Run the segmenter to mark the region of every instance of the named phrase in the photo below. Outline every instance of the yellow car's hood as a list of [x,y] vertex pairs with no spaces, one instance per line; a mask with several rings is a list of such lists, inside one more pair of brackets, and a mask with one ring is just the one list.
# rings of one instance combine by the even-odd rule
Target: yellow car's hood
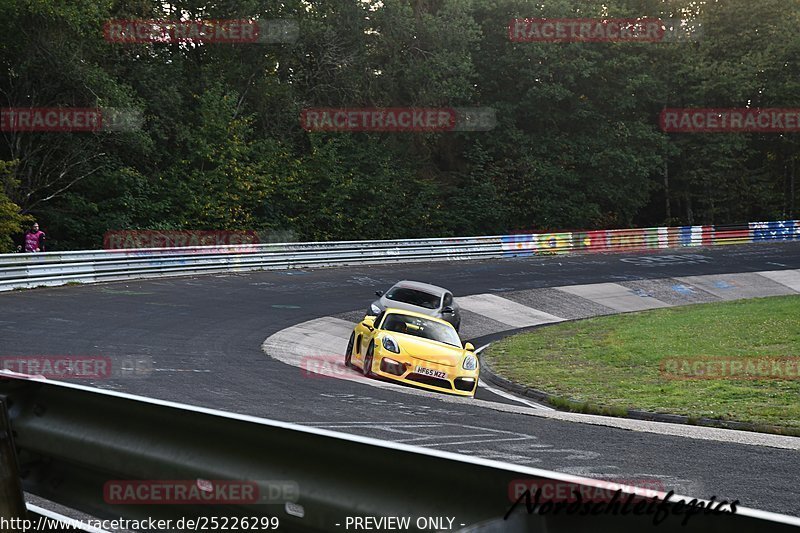
[[397,341],[400,347],[401,353],[414,358],[439,365],[450,366],[459,366],[465,354],[465,349],[432,341],[411,335],[391,333],[392,337]]

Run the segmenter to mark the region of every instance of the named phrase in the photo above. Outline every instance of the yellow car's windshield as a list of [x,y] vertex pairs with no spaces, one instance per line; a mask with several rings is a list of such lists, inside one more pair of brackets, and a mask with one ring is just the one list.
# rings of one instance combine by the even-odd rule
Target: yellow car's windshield
[[385,320],[382,327],[383,330],[401,333],[415,336],[436,341],[455,346],[461,347],[460,339],[455,331],[451,326],[423,318],[400,314],[393,313],[388,315]]

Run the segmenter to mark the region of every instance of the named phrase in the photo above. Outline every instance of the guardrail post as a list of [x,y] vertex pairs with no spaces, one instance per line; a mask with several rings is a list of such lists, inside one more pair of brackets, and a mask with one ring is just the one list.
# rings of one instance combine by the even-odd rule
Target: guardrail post
[[20,478],[15,445],[8,412],[6,399],[0,396],[0,533],[14,533],[23,531],[21,521],[27,518],[27,512]]

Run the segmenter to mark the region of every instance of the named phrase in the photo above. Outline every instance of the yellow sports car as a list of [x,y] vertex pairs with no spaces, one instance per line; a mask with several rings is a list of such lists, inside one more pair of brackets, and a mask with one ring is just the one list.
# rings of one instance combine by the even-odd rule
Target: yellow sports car
[[474,396],[479,378],[479,363],[471,342],[463,345],[454,327],[446,321],[415,312],[393,308],[387,308],[376,316],[367,316],[355,326],[350,338],[345,356],[345,364],[350,367],[359,367],[366,377],[380,377],[432,390],[442,391],[463,396]]

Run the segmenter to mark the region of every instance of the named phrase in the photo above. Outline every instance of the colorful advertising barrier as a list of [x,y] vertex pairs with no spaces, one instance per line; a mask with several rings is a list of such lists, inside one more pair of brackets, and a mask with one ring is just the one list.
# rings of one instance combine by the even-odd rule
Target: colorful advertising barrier
[[800,221],[787,221],[756,222],[715,226],[710,225],[583,231],[548,233],[521,233],[502,236],[501,243],[504,256],[518,257],[538,255],[563,254],[573,252],[623,252],[733,244],[743,244],[767,241],[783,241],[800,240]]

